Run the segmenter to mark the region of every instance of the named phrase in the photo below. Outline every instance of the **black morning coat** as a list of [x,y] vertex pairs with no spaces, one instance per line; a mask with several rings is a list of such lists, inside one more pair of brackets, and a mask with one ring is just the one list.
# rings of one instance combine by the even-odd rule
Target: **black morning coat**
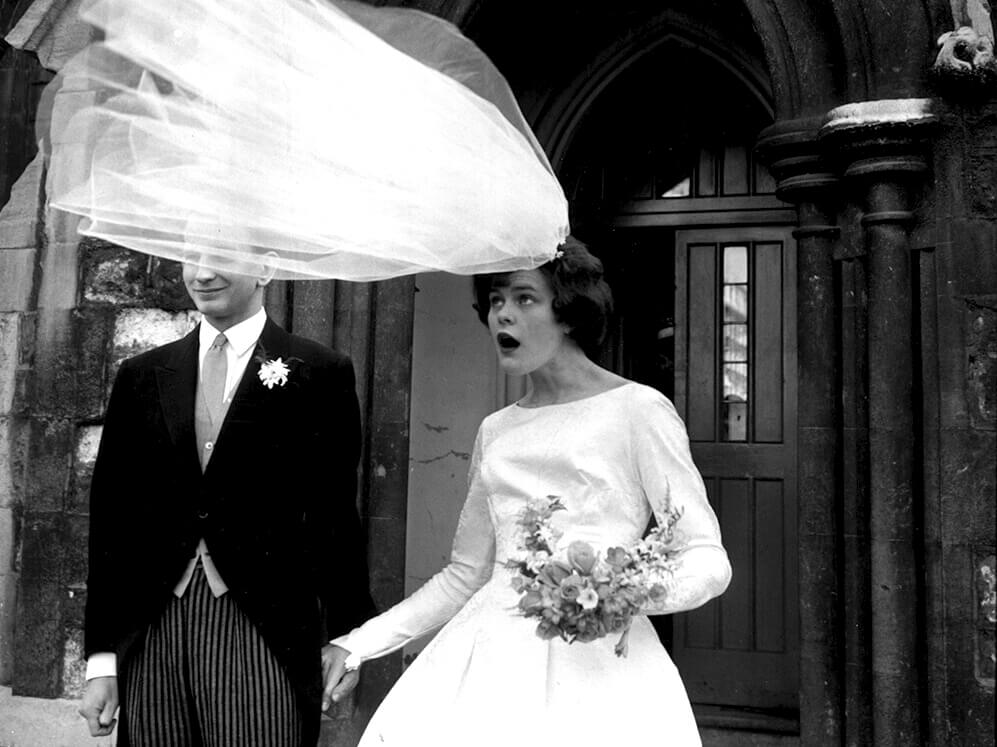
[[[306,744],[317,740],[321,690],[320,648],[331,638],[350,630],[375,613],[368,588],[365,541],[355,505],[356,473],[361,445],[359,412],[352,364],[346,356],[306,339],[291,335],[268,320],[228,411],[206,471],[201,470],[193,427],[198,365],[198,332],[123,362],[113,385],[90,491],[90,547],[85,626],[85,654],[108,650],[125,658],[151,623],[160,617],[203,536],[212,559],[238,605],[249,616],[284,667],[306,706]],[[291,368],[286,384],[268,389],[257,376],[262,362],[280,357]]]

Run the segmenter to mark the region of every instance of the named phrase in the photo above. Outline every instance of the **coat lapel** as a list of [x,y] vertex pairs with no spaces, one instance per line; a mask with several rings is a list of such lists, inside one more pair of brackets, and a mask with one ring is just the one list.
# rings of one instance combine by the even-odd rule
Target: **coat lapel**
[[194,429],[194,405],[196,393],[198,365],[198,328],[196,328],[179,342],[170,360],[156,370],[156,376],[159,395],[166,426],[177,453],[187,454],[197,463],[197,450]]

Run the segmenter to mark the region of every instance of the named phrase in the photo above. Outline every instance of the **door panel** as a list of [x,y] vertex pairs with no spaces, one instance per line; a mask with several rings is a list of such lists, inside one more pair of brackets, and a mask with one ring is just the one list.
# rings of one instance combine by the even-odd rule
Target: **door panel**
[[701,608],[675,617],[672,652],[694,703],[763,709],[798,708],[798,614],[796,528],[795,375],[795,271],[792,239],[788,227],[690,230],[676,232],[675,359],[675,404],[687,422],[693,456],[704,478],[733,568],[733,580],[726,594]]

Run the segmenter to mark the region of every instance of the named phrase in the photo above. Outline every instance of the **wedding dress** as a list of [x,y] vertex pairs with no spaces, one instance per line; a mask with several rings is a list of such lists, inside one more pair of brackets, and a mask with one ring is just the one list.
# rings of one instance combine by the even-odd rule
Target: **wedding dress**
[[80,233],[171,260],[193,256],[220,270],[249,254],[266,257],[279,278],[333,278],[368,281],[435,269],[463,274],[527,269],[550,259],[569,231],[567,201],[548,161],[527,124],[506,81],[488,58],[450,23],[421,11],[335,0],[83,0],[80,17],[102,31],[102,38],[68,62],[45,91],[38,120],[40,142],[49,159],[47,191],[51,206],[81,216]]
[[559,547],[581,538],[600,550],[631,543],[642,536],[653,513],[660,520],[671,510],[682,511],[671,548],[680,564],[664,602],[648,614],[674,613],[698,607],[727,588],[731,568],[700,476],[691,459],[685,428],[670,402],[651,387],[631,383],[579,401],[534,408],[511,405],[486,418],[479,429],[470,466],[469,489],[454,540],[450,563],[410,597],[334,642],[350,651],[349,665],[396,651],[409,641],[443,627],[402,676],[371,719],[361,746],[484,745],[499,747],[538,745],[700,745],[697,728],[680,676],[645,615],[634,618],[627,657],[615,656],[616,635],[585,644],[543,639],[535,635],[536,621],[520,616],[506,560],[518,551],[520,512],[529,500],[557,494],[568,509],[554,514],[553,527],[561,532]]

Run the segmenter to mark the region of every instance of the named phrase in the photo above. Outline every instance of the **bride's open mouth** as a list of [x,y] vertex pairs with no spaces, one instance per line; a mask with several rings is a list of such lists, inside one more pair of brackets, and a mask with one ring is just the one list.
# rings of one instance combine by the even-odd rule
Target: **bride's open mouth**
[[514,337],[508,333],[504,332],[499,332],[496,337],[497,343],[503,351],[509,351],[514,350],[519,347],[521,343]]

